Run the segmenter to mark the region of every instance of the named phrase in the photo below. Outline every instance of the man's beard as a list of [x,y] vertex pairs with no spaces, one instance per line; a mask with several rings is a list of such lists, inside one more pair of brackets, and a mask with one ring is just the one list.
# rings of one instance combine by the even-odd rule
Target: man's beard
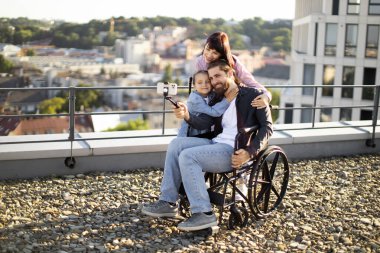
[[214,88],[215,93],[219,96],[224,96],[225,91],[228,89],[227,85],[222,83],[217,83],[219,84],[215,87]]

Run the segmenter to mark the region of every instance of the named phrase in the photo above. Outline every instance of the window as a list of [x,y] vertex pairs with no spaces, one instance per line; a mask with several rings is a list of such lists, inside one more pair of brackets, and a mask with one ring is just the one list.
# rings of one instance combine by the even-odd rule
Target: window
[[371,15],[380,15],[380,0],[369,0],[369,7],[368,14]]
[[[342,84],[345,85],[354,85],[355,69],[355,67],[351,67],[345,66],[344,68],[343,66],[343,71]],[[353,88],[342,88],[341,98],[353,98]]]
[[348,0],[347,13],[348,14],[359,14],[360,8],[360,0]]
[[366,46],[365,57],[372,58],[377,58],[378,54],[379,40],[379,34],[380,26],[378,25],[368,25],[367,28],[367,33]]
[[336,54],[337,35],[337,24],[327,23],[326,26],[325,48],[325,55],[328,56],[335,56]]
[[[335,76],[335,67],[332,65],[324,65],[323,74],[323,85],[329,86],[334,84]],[[322,96],[328,96],[332,97],[333,95],[333,88],[329,87],[323,87],[322,90]]]
[[371,100],[373,100],[374,96],[374,93],[375,89],[374,89],[376,74],[376,68],[364,68],[363,81],[363,85],[371,85],[374,87],[372,88],[363,88],[362,93],[362,99]]
[[[293,110],[291,109],[287,109],[289,110],[285,110],[285,122],[283,123],[288,124],[294,123],[293,122]],[[293,106],[294,105],[290,103],[286,103],[285,106],[287,108],[292,108]]]
[[360,115],[360,120],[372,120],[372,111],[370,110],[361,110]]
[[332,15],[339,15],[339,1],[341,0],[333,0],[332,13]]
[[[304,64],[303,79],[303,85],[314,85],[315,75],[315,65],[313,64]],[[314,88],[303,88],[302,90],[302,94],[311,96],[314,94],[313,89]]]
[[332,120],[332,108],[323,108],[321,109],[320,118],[320,122],[331,122]]
[[[312,109],[310,108],[311,109],[307,108],[304,108],[306,109],[301,109],[301,123],[311,123],[312,121]],[[301,105],[301,107],[312,107],[311,105]]]
[[347,24],[346,27],[345,49],[345,56],[355,57],[356,55],[357,40],[358,32],[358,25],[356,24]]
[[352,109],[350,108],[341,108],[340,111],[340,121],[351,121],[352,119]]

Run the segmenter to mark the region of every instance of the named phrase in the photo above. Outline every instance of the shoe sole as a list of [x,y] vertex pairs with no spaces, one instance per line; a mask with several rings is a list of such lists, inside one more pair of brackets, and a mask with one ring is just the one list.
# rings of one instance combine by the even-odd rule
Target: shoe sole
[[214,222],[198,226],[190,227],[182,227],[180,226],[176,227],[180,230],[185,231],[196,231],[205,229],[213,227],[218,225],[218,223],[219,222],[215,221]]
[[153,213],[145,210],[141,210],[142,213],[149,216],[156,217],[166,217],[173,218],[177,217],[177,214],[175,213]]

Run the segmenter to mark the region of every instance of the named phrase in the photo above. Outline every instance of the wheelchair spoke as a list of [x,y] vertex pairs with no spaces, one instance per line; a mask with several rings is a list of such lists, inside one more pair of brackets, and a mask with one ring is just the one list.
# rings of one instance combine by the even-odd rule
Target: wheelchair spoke
[[276,153],[275,157],[272,163],[272,165],[270,171],[270,178],[273,179],[275,171],[278,161],[279,157],[279,153]]
[[268,208],[270,199],[270,194],[271,190],[270,192],[269,187],[266,188],[268,188],[265,193],[264,204],[264,212],[266,213],[268,212]]
[[271,189],[277,197],[278,199],[280,196],[280,195],[277,190],[275,186],[273,185],[272,184]]

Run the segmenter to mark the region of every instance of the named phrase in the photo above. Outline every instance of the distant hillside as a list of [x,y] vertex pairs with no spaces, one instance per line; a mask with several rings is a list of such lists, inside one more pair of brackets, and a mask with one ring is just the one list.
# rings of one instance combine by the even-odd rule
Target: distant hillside
[[30,20],[26,18],[18,18],[14,19],[0,18],[0,43],[9,43],[19,45],[38,40],[50,40],[52,45],[59,47],[71,47],[89,49],[101,45],[113,45],[118,34],[127,34],[127,36],[134,36],[140,34],[144,28],[148,28],[152,29],[157,26],[165,27],[168,26],[180,26],[188,28],[188,38],[204,40],[207,34],[217,31],[224,31],[229,35],[232,48],[237,49],[250,49],[254,47],[268,46],[276,50],[290,51],[290,47],[292,20],[284,20],[266,21],[260,18],[246,19],[239,22],[231,20],[217,19],[207,19],[198,20],[190,18],[175,18],[159,16],[152,18],[134,18],[114,17],[114,31],[119,33],[110,34],[102,41],[99,40],[99,32],[109,32],[110,20],[92,20],[88,23],[82,24],[59,22],[52,22],[37,20]]

